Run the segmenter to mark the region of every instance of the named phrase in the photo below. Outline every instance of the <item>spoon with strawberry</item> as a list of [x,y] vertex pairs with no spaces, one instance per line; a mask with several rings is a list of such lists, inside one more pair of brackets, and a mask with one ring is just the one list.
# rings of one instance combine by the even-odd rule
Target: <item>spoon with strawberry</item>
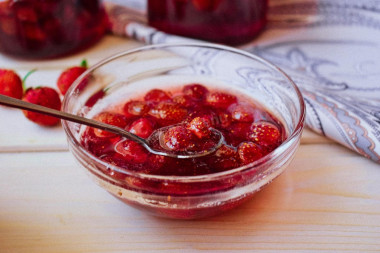
[[25,110],[35,112],[73,122],[85,125],[117,134],[139,143],[150,152],[154,154],[183,159],[193,158],[205,156],[214,152],[221,147],[224,142],[224,137],[222,133],[214,128],[210,128],[210,134],[207,138],[207,145],[204,145],[197,149],[193,147],[199,145],[188,145],[187,148],[183,146],[173,147],[173,145],[169,142],[178,135],[184,133],[179,131],[181,129],[187,129],[181,124],[173,125],[160,128],[156,130],[146,139],[140,137],[124,129],[115,126],[91,119],[83,117],[53,109],[47,107],[6,96],[0,94],[0,104],[7,106]]

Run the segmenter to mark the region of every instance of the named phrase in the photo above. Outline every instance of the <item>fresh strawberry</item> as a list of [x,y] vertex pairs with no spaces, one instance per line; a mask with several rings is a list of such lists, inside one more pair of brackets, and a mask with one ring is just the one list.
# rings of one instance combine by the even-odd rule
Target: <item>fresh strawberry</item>
[[236,96],[229,94],[221,92],[211,92],[213,93],[208,93],[206,98],[206,102],[210,105],[217,108],[224,109],[228,108],[231,104],[235,103],[237,100]]
[[[125,117],[123,115],[115,113],[107,112],[102,112],[100,113],[94,117],[95,120],[108,124],[116,126],[121,128],[125,128],[127,126],[127,122]],[[111,137],[116,135],[116,134],[99,129],[94,129],[94,132],[96,136],[101,137]]]
[[21,78],[17,75],[14,71],[5,69],[0,69],[0,94],[19,99],[21,99],[23,95],[23,86]]
[[274,124],[267,121],[259,121],[261,122],[256,122],[251,125],[251,128],[248,134],[248,138],[252,141],[264,147],[266,147],[272,149],[278,146],[281,142],[281,133],[279,128]]
[[[30,88],[26,90],[23,99],[24,101],[40,105],[54,109],[59,110],[61,109],[61,101],[58,92],[52,88],[48,87],[38,87],[36,88]],[[50,116],[34,112],[24,110],[23,112],[26,117],[30,120],[40,125],[45,126],[53,126],[59,123],[60,119]]]
[[238,153],[239,157],[243,164],[247,164],[255,161],[259,159],[264,155],[262,150],[259,145],[256,144],[252,142],[244,141],[246,142],[242,142],[238,147]]
[[65,95],[67,91],[75,80],[84,72],[87,70],[87,61],[83,59],[80,66],[77,66],[71,67],[62,72],[58,78],[57,83],[57,85],[61,93],[61,94]]

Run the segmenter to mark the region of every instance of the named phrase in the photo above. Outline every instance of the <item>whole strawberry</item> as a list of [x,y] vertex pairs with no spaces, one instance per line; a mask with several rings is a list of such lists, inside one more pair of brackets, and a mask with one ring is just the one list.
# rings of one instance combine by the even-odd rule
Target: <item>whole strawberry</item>
[[[59,110],[61,109],[61,101],[58,92],[52,88],[48,87],[38,87],[36,88],[30,88],[26,90],[23,99],[24,101],[40,105],[54,109]],[[54,117],[38,113],[24,110],[23,112],[26,117],[30,120],[40,125],[45,126],[53,126],[59,123],[59,119]]]
[[270,122],[266,121],[260,121],[253,123],[250,128],[250,132],[248,134],[248,139],[261,146],[267,148],[271,151],[281,143],[281,137],[282,137],[280,129],[274,124]]
[[83,60],[80,65],[81,66],[77,66],[71,67],[62,72],[57,81],[57,85],[62,95],[65,95],[67,91],[75,80],[84,72],[88,69],[87,62],[88,61],[84,60]]
[[21,99],[23,94],[23,87],[21,78],[17,75],[14,71],[5,69],[0,69],[0,94],[19,99]]

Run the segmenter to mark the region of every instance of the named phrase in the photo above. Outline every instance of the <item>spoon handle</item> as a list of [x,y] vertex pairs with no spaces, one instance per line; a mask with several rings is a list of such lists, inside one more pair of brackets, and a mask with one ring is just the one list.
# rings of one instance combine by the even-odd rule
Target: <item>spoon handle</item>
[[68,113],[46,107],[40,105],[34,104],[18,99],[6,96],[0,94],[0,104],[15,108],[36,112],[40,113],[59,118],[65,120],[77,123],[104,130],[120,135],[124,136],[145,146],[147,146],[146,141],[142,138],[118,127],[111,125],[107,124],[94,120]]

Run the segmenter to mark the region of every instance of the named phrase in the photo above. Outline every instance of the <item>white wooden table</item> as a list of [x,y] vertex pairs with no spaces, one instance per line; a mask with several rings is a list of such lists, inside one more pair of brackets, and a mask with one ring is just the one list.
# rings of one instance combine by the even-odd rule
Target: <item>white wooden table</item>
[[[149,216],[120,202],[93,183],[77,165],[67,148],[64,132],[61,127],[43,128],[27,121],[19,110],[0,107],[0,252],[136,252],[140,251],[151,252],[155,250],[163,252],[193,252],[199,250],[215,250],[221,252],[252,251],[275,252],[360,252],[380,251],[380,166],[306,129],[298,153],[288,169],[269,186],[257,194],[247,203],[225,214],[204,220],[184,221],[162,219]],[[108,36],[94,47],[77,55],[50,61],[19,61],[0,56],[0,66],[15,69],[22,75],[36,66],[40,71],[30,76],[27,86],[42,85],[54,86],[59,73],[67,67],[77,64],[86,57],[91,65],[106,56],[140,45],[127,39]]]

